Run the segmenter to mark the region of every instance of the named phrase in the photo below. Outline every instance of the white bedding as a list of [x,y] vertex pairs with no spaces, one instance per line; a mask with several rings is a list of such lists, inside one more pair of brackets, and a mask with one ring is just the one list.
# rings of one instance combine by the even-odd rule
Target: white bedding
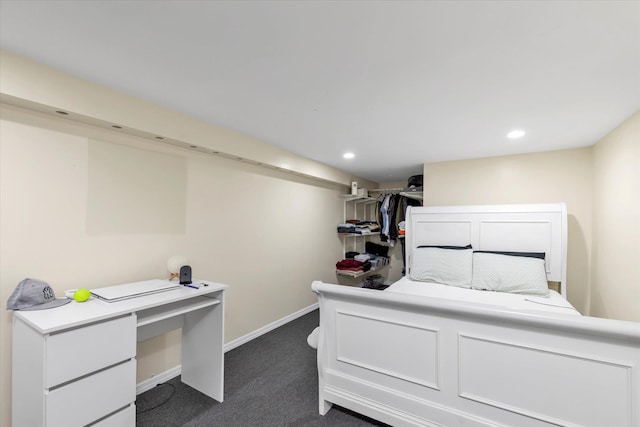
[[[574,315],[581,315],[567,300],[554,290],[549,290],[549,297],[541,297],[517,294],[463,288],[435,283],[414,281],[407,277],[403,278],[389,286],[384,291],[443,299],[477,303],[527,311],[538,311]],[[308,345],[317,350],[319,326],[312,331],[307,339]]]
[[509,293],[469,289],[433,283],[414,281],[407,277],[402,278],[388,287],[384,292],[391,292],[423,296],[491,305],[520,310],[532,310],[566,314],[581,315],[565,298],[555,291],[549,290],[549,297],[540,297]]

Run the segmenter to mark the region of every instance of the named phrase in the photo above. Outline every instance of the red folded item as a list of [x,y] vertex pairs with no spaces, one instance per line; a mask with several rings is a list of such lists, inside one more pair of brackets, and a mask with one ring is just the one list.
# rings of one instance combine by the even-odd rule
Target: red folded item
[[345,259],[336,263],[336,268],[339,269],[354,269],[361,268],[363,264],[363,262],[355,260],[356,259]]

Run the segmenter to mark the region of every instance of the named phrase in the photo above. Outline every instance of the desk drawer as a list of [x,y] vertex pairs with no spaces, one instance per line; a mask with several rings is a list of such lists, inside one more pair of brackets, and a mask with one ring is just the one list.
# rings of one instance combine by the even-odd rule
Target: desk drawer
[[92,425],[91,427],[123,427],[127,426],[134,427],[136,424],[136,407],[132,404],[116,413],[104,419],[97,423]]
[[103,417],[135,401],[136,383],[136,363],[134,359],[124,363],[73,382],[48,392],[45,395],[45,426],[83,426]]
[[45,346],[45,388],[49,388],[105,368],[135,356],[136,348],[136,316],[129,315],[124,317],[95,324],[47,336]]

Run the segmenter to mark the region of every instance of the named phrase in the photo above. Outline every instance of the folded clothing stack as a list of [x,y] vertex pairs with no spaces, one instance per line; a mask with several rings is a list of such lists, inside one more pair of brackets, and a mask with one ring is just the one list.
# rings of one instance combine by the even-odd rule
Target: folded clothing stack
[[406,225],[405,221],[400,221],[402,222],[398,223],[398,235],[401,236],[405,236],[406,234]]
[[371,270],[371,262],[367,261],[364,262],[353,259],[345,259],[335,264],[337,269],[338,270],[346,271],[365,272]]
[[349,252],[345,254],[346,258],[336,264],[337,273],[341,275],[346,275],[355,277],[365,272],[383,267],[389,263],[389,258],[384,256],[379,256],[374,254],[368,253]]
[[380,231],[380,227],[378,223],[374,221],[369,221],[349,220],[345,223],[337,225],[337,232],[341,234],[369,234]]
[[377,269],[389,264],[389,257],[375,256],[375,258],[370,260],[373,269]]

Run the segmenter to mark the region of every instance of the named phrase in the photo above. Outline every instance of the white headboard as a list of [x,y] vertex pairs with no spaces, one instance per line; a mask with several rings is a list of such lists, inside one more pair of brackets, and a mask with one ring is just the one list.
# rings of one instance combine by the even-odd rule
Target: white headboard
[[486,250],[532,252],[544,252],[547,275],[547,281],[560,282],[560,292],[566,298],[567,225],[566,207],[564,203],[551,204],[482,205],[472,206],[408,207],[406,218],[406,266],[410,269],[412,252],[419,245],[448,245],[463,246],[471,244],[474,250]]

